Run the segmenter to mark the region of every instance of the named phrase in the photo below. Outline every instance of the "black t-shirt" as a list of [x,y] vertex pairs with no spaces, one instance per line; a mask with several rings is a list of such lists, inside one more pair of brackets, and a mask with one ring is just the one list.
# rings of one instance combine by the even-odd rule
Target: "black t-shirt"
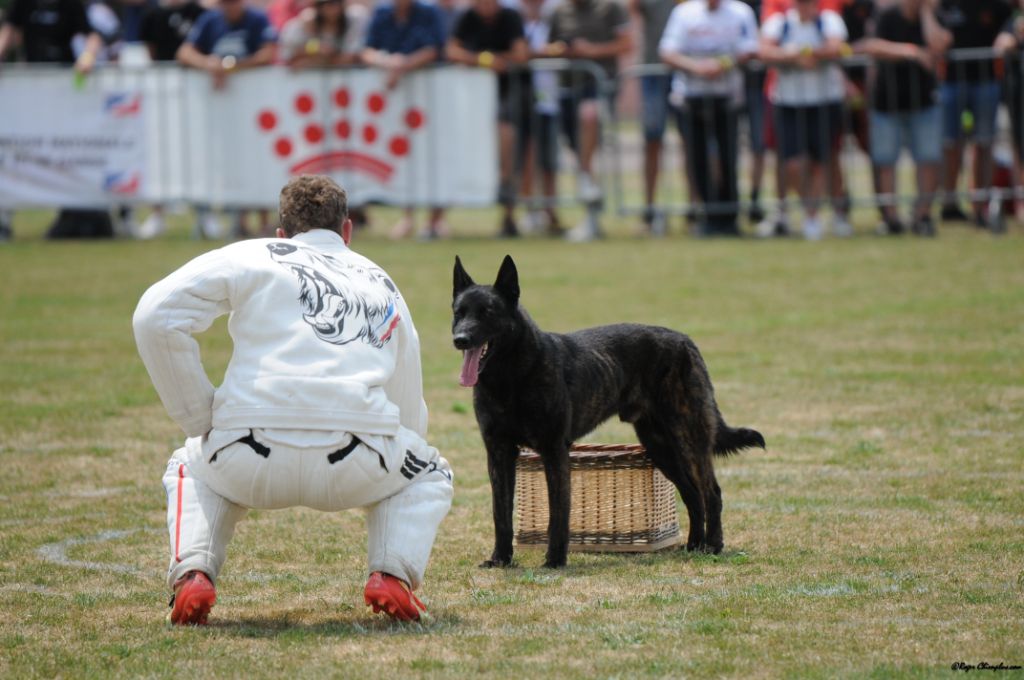
[[[938,13],[939,20],[953,35],[953,49],[966,48],[991,47],[1001,29],[1012,13],[1012,9],[1006,0],[942,0]],[[977,60],[957,60],[949,59],[946,69],[946,80],[950,82],[963,81],[976,82],[995,79],[991,59]]]
[[142,17],[140,31],[140,40],[150,46],[155,61],[173,61],[180,46],[184,41],[193,24],[206,11],[196,2],[192,0],[184,4],[175,6],[151,6]]
[[[875,0],[846,0],[843,4],[841,10],[841,16],[847,28],[848,35],[847,42],[853,44],[865,38],[869,32],[869,28],[874,16],[876,8]],[[852,81],[860,85],[866,80],[868,69],[864,66],[848,66],[843,69]]]
[[26,60],[30,62],[54,62],[68,64],[74,63],[75,59],[72,47],[72,40],[76,34],[90,34],[91,30],[82,0],[13,0],[7,16],[6,21],[21,31]]
[[[519,13],[511,8],[501,7],[498,12],[490,21],[486,21],[475,11],[470,9],[462,13],[457,21],[452,35],[465,49],[475,52],[485,52],[502,53],[510,50],[517,39],[526,39],[522,19]],[[499,78],[499,89],[501,94],[505,94],[509,86],[509,78],[507,74],[501,74]],[[530,75],[525,71],[517,81],[517,86],[528,87]]]
[[[898,61],[878,59],[871,107],[882,112],[913,111],[929,107],[935,103],[935,78],[933,73],[915,61]],[[885,10],[878,17],[875,33],[877,38],[896,43],[911,43],[921,46],[925,45],[921,18],[907,19],[898,5]]]

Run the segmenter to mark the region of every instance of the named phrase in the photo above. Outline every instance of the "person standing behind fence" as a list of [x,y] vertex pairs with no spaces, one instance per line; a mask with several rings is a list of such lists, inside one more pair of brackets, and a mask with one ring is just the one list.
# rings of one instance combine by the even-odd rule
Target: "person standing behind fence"
[[743,97],[742,73],[737,67],[756,53],[758,44],[756,20],[750,7],[739,0],[690,0],[673,9],[659,46],[662,62],[679,71],[673,82],[673,97],[681,102],[678,121],[687,149],[686,158],[702,204],[697,230],[699,236],[739,236],[737,169],[738,159],[737,112]]
[[[823,228],[818,213],[825,191],[825,167],[839,168],[829,161],[838,153],[842,130],[842,106],[845,90],[842,72],[836,61],[846,49],[847,32],[840,15],[830,10],[819,12],[815,0],[797,0],[795,9],[774,15],[762,25],[761,59],[778,67],[778,78],[772,96],[776,118],[777,144],[787,178],[784,186],[796,188],[801,196],[805,212],[803,231],[806,239],[815,240],[822,238]],[[849,236],[853,232],[845,213],[844,198],[841,194],[832,196],[835,213],[833,228],[837,236]],[[831,181],[829,186],[842,187],[841,181]],[[809,161],[809,173],[804,171],[804,161]]]
[[[150,6],[142,16],[139,31],[140,40],[147,46],[151,60],[157,62],[167,62],[174,61],[178,50],[196,21],[206,10],[195,0],[165,0],[164,4]],[[136,236],[145,239],[154,238],[165,231],[166,225],[163,206],[155,203],[150,214],[137,229]]]
[[[744,108],[747,122],[750,159],[750,192],[748,214],[749,220],[756,225],[766,218],[766,214],[760,202],[761,187],[763,182],[766,146],[765,131],[766,95],[765,90],[767,71],[760,65],[749,65],[744,70]],[[761,15],[762,0],[741,0],[751,7],[756,21]]]
[[472,6],[461,15],[447,44],[446,55],[450,62],[490,69],[498,74],[498,112],[499,170],[500,182],[497,199],[503,210],[499,232],[501,237],[517,237],[518,232],[514,218],[517,188],[513,179],[515,160],[516,137],[529,123],[532,104],[531,73],[523,68],[529,54],[521,16],[516,10],[501,6],[497,0],[474,0]]
[[[387,89],[393,89],[406,74],[436,63],[443,55],[446,38],[441,13],[436,7],[416,0],[395,0],[375,8],[370,21],[365,46],[361,56],[364,64],[384,69]],[[426,231],[421,234],[422,239],[435,239],[444,236],[447,230],[444,224],[444,207],[436,206],[431,209]],[[405,238],[416,232],[412,206],[406,206],[402,217],[392,230],[391,237],[395,239]]]
[[[664,235],[667,230],[667,220],[665,212],[656,208],[656,194],[663,142],[669,108],[669,95],[671,87],[671,73],[647,73],[640,76],[643,133],[644,139],[644,193],[645,205],[642,217],[643,233],[658,236]],[[676,0],[630,0],[630,8],[640,19],[643,41],[640,63],[644,65],[662,65],[658,52],[658,46],[669,16],[676,5]]]
[[[992,186],[993,164],[992,148],[994,140],[1000,91],[991,56],[957,59],[955,53],[957,49],[990,48],[1012,12],[1006,0],[942,0],[938,10],[938,18],[953,35],[953,54],[948,55],[944,80],[940,90],[943,113],[944,154],[945,158],[943,182],[944,195],[942,220],[968,220],[961,209],[956,193],[963,156],[965,136],[971,138],[974,144],[973,177],[974,191],[987,191]],[[974,221],[978,227],[987,227],[986,196],[972,199]]]
[[[1005,24],[994,44],[995,51],[1006,58],[1003,91],[1009,117],[1013,150],[1014,164],[1012,185],[1019,190],[1024,182],[1024,0],[1018,0],[1018,8]],[[1016,221],[1024,225],[1024,198],[1015,195],[1014,201]]]
[[[2,70],[4,58],[12,48],[21,47],[25,60],[30,63],[73,64],[76,74],[83,76],[92,71],[103,44],[102,37],[91,26],[87,18],[85,7],[80,0],[13,0],[0,27],[0,70]],[[12,240],[13,210],[0,209],[0,243]],[[89,220],[97,225],[104,235],[112,235],[109,215],[105,216],[105,225],[101,219]],[[75,35],[87,36],[84,46],[76,58],[72,45]],[[84,211],[61,211],[53,226],[58,225],[64,215],[73,216]]]
[[[558,116],[559,112],[558,77],[552,70],[536,69],[532,75],[532,90],[534,97],[534,105],[526,127],[522,131],[519,140],[518,164],[521,168],[520,197],[531,205],[524,222],[524,229],[529,232],[546,231],[549,236],[558,237],[565,234],[555,209],[557,198],[558,140]],[[546,0],[523,0],[521,6],[524,22],[524,31],[531,58],[542,58],[548,43],[549,27],[543,16]],[[532,199],[534,184],[534,172],[537,168],[541,172],[542,211]]]
[[286,23],[280,34],[278,60],[294,68],[309,68],[352,65],[359,62],[359,57],[364,45],[368,16],[366,8],[349,0],[315,0],[312,7],[307,8],[298,15]]
[[[547,56],[596,62],[611,88],[618,74],[618,59],[633,49],[628,12],[615,0],[563,0],[552,9]],[[600,92],[601,84],[587,72],[570,71],[563,76],[563,93],[560,106],[564,131],[578,159],[580,200],[589,205],[599,202],[602,196],[601,186],[594,179],[593,161],[599,144],[601,124],[600,98],[607,97],[609,106],[614,106],[615,91]],[[589,214],[587,219],[567,235],[571,240],[580,241],[590,240],[600,236],[596,222]]]
[[938,185],[941,156],[942,111],[936,95],[935,64],[952,42],[951,34],[938,21],[933,0],[901,0],[899,5],[884,10],[878,17],[874,36],[863,41],[858,50],[872,57],[877,63],[869,115],[871,155],[876,169],[885,218],[879,230],[881,234],[897,235],[905,230],[899,218],[896,197],[895,169],[901,147],[908,147],[916,165],[918,195],[913,212],[912,227],[914,234],[934,237],[935,229],[931,217],[931,208]]
[[[179,63],[209,73],[215,90],[225,89],[231,75],[239,71],[270,65],[273,61],[277,36],[265,13],[247,6],[247,0],[219,0],[218,8],[203,14],[197,21],[176,54]],[[214,238],[219,234],[220,228],[209,208],[198,208],[199,234]],[[243,211],[235,209],[233,213],[233,236],[247,237]],[[266,232],[268,228],[267,211],[260,211],[261,231]]]

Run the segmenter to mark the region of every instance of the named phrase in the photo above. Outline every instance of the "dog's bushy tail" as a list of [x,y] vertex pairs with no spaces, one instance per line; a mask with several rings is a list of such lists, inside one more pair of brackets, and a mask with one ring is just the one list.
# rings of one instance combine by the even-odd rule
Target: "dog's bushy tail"
[[713,449],[716,455],[725,456],[739,453],[743,449],[755,447],[766,448],[765,438],[758,431],[747,428],[733,428],[727,425],[720,418],[716,438]]

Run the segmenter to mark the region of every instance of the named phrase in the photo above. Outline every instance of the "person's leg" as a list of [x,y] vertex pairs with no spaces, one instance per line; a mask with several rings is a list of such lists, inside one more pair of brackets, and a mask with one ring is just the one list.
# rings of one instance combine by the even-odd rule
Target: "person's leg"
[[580,103],[579,112],[579,160],[581,172],[593,177],[593,160],[598,147],[600,127],[599,101],[596,97],[585,99]]
[[668,92],[671,76],[663,75],[649,75],[640,77],[642,96],[642,117],[644,141],[644,209],[643,220],[646,229],[651,232],[656,231],[655,222],[657,218],[655,203],[657,184],[661,161],[661,154],[668,109]]
[[935,236],[935,229],[931,217],[931,210],[939,184],[941,148],[938,142],[941,125],[941,112],[936,105],[927,109],[908,115],[908,134],[909,144],[916,166],[918,196],[915,202],[914,213],[914,232],[920,235]]
[[427,231],[425,237],[429,239],[444,238],[448,236],[448,229],[445,220],[445,214],[446,208],[442,206],[435,206],[430,208]]
[[758,222],[764,218],[764,212],[760,204],[761,185],[763,181],[765,150],[765,97],[764,92],[765,70],[747,71],[745,78],[747,121],[749,129],[749,148],[751,160],[749,217],[752,222]]
[[14,211],[10,209],[0,209],[0,242],[9,241],[13,238],[13,227],[12,229]]
[[970,102],[974,116],[974,144],[973,187],[976,192],[985,192],[980,196],[972,201],[973,208],[976,221],[979,226],[987,227],[987,211],[989,199],[988,194],[992,187],[994,174],[993,155],[993,146],[996,130],[996,123],[1000,94],[999,83],[992,81],[986,81],[970,85]]
[[716,100],[715,123],[716,145],[718,150],[720,174],[718,190],[719,213],[718,228],[723,235],[740,235],[737,221],[739,209],[738,170],[738,114],[728,98]]
[[370,506],[367,518],[368,534],[368,571],[390,574],[406,582],[414,590],[422,585],[425,571],[439,526],[449,510],[453,493],[453,481],[451,468],[443,457],[416,434],[403,428],[397,437],[385,440],[390,451],[384,455],[390,457],[391,477],[399,479],[400,489]]
[[965,89],[957,83],[946,83],[941,86],[940,95],[943,120],[943,150],[944,162],[943,185],[944,191],[942,217],[949,220],[962,220],[966,218],[959,206],[959,200],[956,193],[963,153],[963,113],[966,107]]
[[395,240],[399,240],[407,238],[415,232],[415,224],[412,206],[408,206],[403,209],[402,215],[393,227],[389,238]]
[[691,189],[691,204],[696,204],[698,208],[698,231],[702,236],[708,225],[708,216],[703,208],[711,198],[711,176],[708,150],[707,127],[704,122],[706,100],[702,98],[689,98],[679,113],[679,124],[686,148],[685,157],[688,177],[692,178]]
[[549,235],[560,236],[564,231],[556,210],[557,192],[558,148],[558,120],[555,114],[542,113],[538,117],[537,128],[537,151],[541,173],[541,189],[548,218],[548,225]]
[[[871,131],[870,140],[870,155],[877,179],[877,198],[879,209],[883,216],[883,222],[878,231],[893,235],[903,230],[899,221],[895,190],[895,166],[900,152],[900,131],[898,117],[903,114],[877,111],[872,109],[869,114]],[[941,140],[937,136],[933,141],[938,149],[941,144]]]
[[845,182],[842,164],[841,148],[844,135],[844,126],[843,105],[839,103],[831,103],[824,109],[825,121],[825,143],[822,149],[824,156],[822,160],[826,167],[826,185],[833,211],[833,231],[837,236],[846,237],[852,235],[852,227],[849,221],[850,199]]
[[498,122],[499,158],[499,191],[498,200],[502,210],[502,217],[500,229],[500,236],[517,236],[518,232],[513,217],[516,200],[516,187],[513,179],[514,175],[516,135],[516,127],[511,121],[503,120]]
[[189,440],[183,448],[177,450],[168,463],[163,479],[168,501],[167,519],[170,553],[167,582],[171,588],[190,571],[200,571],[215,583],[225,560],[227,548],[237,524],[245,515],[246,509],[219,495],[203,481],[196,478],[190,464],[192,456],[189,452],[190,447],[198,446],[198,440]]

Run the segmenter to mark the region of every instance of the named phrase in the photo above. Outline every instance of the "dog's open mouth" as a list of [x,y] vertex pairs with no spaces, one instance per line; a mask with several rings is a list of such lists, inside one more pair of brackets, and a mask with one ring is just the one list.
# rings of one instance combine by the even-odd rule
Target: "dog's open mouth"
[[464,361],[460,376],[460,385],[467,387],[472,387],[477,383],[479,375],[481,361],[486,355],[488,347],[488,343],[481,344],[481,346],[463,351],[464,357]]

